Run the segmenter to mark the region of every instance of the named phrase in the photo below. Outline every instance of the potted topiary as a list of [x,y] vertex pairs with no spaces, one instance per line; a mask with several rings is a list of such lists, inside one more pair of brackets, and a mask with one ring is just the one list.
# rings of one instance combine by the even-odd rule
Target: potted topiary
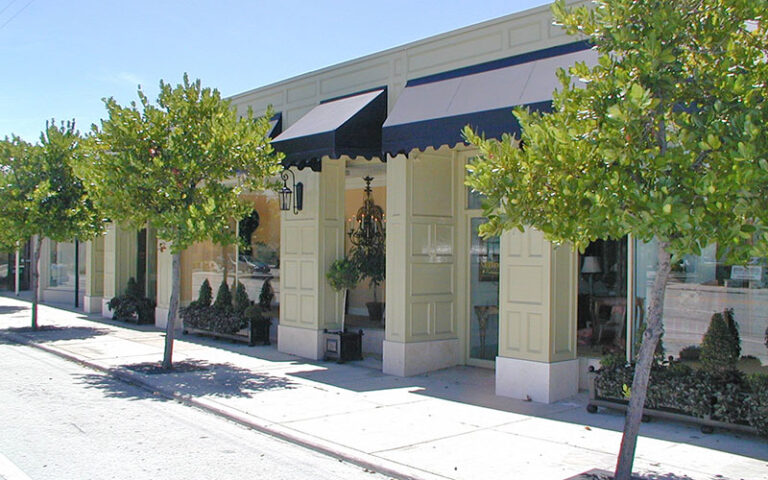
[[351,260],[359,273],[360,279],[368,279],[369,285],[373,290],[373,301],[366,303],[370,320],[380,323],[383,319],[384,303],[378,300],[377,290],[379,285],[385,280],[386,269],[385,242],[385,238],[384,233],[374,236],[351,249],[350,254]]
[[334,358],[341,362],[348,360],[362,359],[362,329],[357,333],[347,333],[345,327],[345,316],[344,307],[349,289],[355,288],[360,277],[357,265],[350,259],[345,257],[332,262],[326,275],[326,279],[333,290],[337,293],[343,293],[343,299],[341,313],[341,330],[337,332],[325,332],[328,336],[326,343],[326,359]]
[[[333,261],[326,275],[326,279],[333,290],[338,293],[343,293],[343,299],[342,306],[346,305],[348,291],[355,288],[360,278],[360,273],[355,263],[347,257]],[[344,307],[342,307],[341,320],[341,329],[344,330],[345,316]]]

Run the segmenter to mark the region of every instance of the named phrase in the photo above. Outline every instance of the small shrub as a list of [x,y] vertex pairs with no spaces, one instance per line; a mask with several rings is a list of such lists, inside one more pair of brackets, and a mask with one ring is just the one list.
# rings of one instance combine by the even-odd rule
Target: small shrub
[[701,352],[701,347],[698,345],[690,345],[680,350],[679,355],[680,360],[689,361],[696,361],[700,360]]
[[750,425],[757,429],[759,435],[768,438],[768,375],[762,374],[752,374],[747,378],[747,382],[750,388],[750,392],[747,396],[746,402],[748,407],[747,419]]
[[228,285],[225,277],[219,287],[215,301],[212,307],[220,312],[228,312],[232,311],[233,307],[233,301],[232,294]]
[[[718,372],[714,373],[706,370],[695,370],[680,362],[671,362],[667,364],[657,364],[652,367],[645,407],[672,411],[702,418],[707,418],[737,424],[748,424],[756,428],[759,434],[768,438],[768,375],[754,374],[746,378],[740,371]],[[633,379],[634,366],[617,362],[613,362],[599,370],[595,383],[598,397],[621,402],[627,402],[626,395]]]
[[207,307],[211,306],[212,300],[212,289],[210,284],[207,278],[203,282],[200,288],[197,301],[197,305],[201,307]]
[[270,279],[266,279],[262,285],[259,297],[259,306],[265,310],[269,309],[274,298],[274,290],[271,284]]
[[625,356],[613,353],[615,354],[611,354],[605,355],[601,358],[600,363],[602,367],[609,369],[617,367],[626,364]]
[[108,307],[113,313],[113,318],[119,320],[123,321],[136,319],[140,323],[154,323],[154,314],[155,302],[145,297],[144,293],[135,278],[131,277],[127,283],[126,290],[123,294],[112,298],[108,303]]
[[250,300],[243,284],[238,281],[235,289],[235,293],[233,303],[233,308],[235,313],[241,316],[250,304]]
[[252,322],[260,322],[265,320],[262,314],[260,307],[255,305],[249,305],[245,310],[243,314],[243,318],[246,323],[249,321]]
[[184,328],[193,328],[197,329],[210,330],[215,312],[210,306],[205,307],[193,301],[188,307],[182,307],[179,312],[184,324]]
[[723,318],[730,333],[732,338],[732,343],[731,347],[736,358],[738,359],[741,355],[741,343],[738,324],[734,318],[734,310],[731,308],[723,310]]
[[723,373],[735,369],[737,364],[738,358],[737,350],[734,344],[735,340],[725,320],[723,313],[715,313],[712,317],[707,331],[703,337],[700,356],[703,369],[713,373]]

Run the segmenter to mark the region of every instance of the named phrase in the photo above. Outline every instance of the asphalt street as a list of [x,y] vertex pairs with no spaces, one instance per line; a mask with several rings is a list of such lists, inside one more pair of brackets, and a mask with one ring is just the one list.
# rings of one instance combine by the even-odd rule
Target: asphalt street
[[168,400],[34,348],[0,342],[0,477],[6,480],[167,479],[201,480],[230,479],[355,479],[382,480],[386,477],[248,429],[200,410]]

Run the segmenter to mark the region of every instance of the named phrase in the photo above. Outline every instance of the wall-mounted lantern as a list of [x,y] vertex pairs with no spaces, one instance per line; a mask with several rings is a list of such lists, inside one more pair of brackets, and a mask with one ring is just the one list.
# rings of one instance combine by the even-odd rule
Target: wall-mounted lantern
[[[282,188],[279,190],[280,204],[280,211],[288,211],[293,210],[294,215],[303,209],[303,183],[295,181],[295,175],[289,168],[280,173],[280,176],[284,183]],[[290,177],[293,189],[288,186],[287,182]]]

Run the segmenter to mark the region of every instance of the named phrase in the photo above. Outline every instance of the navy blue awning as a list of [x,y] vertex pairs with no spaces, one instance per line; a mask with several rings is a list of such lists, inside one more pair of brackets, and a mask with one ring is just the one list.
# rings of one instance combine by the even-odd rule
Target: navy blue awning
[[533,110],[548,111],[551,107],[552,92],[560,86],[556,73],[558,68],[567,68],[580,60],[594,66],[597,61],[597,52],[590,49],[585,41],[552,48],[409,81],[384,123],[382,135],[382,152],[393,156],[402,153],[407,154],[413,149],[423,150],[429,147],[438,148],[443,145],[454,146],[465,141],[460,133],[467,124],[488,138],[500,138],[503,133],[519,133],[519,125],[511,110],[517,106],[527,106]]
[[386,117],[387,103],[386,89],[378,89],[368,92],[326,101],[315,107],[274,139],[272,143],[275,149],[285,154],[283,166],[287,168],[294,166],[300,169],[308,167],[315,171],[321,171],[321,157],[338,158],[343,155],[351,157],[363,156],[368,159],[381,156],[381,127]]
[[268,137],[273,139],[282,132],[282,113],[277,111],[270,120],[270,128],[268,132]]

